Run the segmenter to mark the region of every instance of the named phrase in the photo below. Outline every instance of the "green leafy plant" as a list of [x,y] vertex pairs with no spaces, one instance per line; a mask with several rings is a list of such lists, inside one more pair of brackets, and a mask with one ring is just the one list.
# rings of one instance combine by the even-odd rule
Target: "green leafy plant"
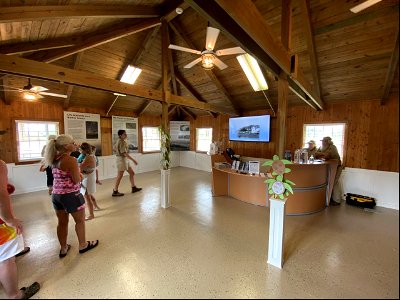
[[171,162],[170,159],[170,155],[171,151],[170,144],[171,138],[169,133],[165,131],[163,127],[160,126],[159,128],[161,140],[161,159],[160,163],[163,170],[168,170],[170,167]]
[[296,185],[291,181],[284,178],[284,174],[291,172],[291,170],[285,166],[293,162],[284,159],[280,160],[278,155],[274,155],[272,160],[268,160],[262,165],[271,167],[272,172],[268,173],[270,178],[269,178],[263,182],[268,183],[268,191],[269,195],[275,199],[284,199],[284,197],[288,197],[289,193],[293,194],[292,186]]

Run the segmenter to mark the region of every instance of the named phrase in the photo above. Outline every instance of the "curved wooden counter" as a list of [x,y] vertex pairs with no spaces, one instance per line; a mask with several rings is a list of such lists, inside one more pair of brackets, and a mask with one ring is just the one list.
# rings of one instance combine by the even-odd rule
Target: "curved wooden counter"
[[[295,183],[294,190],[294,194],[289,196],[286,203],[286,215],[300,215],[314,213],[323,209],[329,205],[329,200],[332,194],[334,178],[335,178],[338,161],[333,160],[325,162],[317,162],[313,164],[294,164],[290,165],[291,172],[284,176]],[[257,205],[268,206],[267,195],[267,186],[264,182],[266,178],[264,174],[258,175],[253,175],[241,174],[229,169],[218,169],[213,166],[212,171],[213,183],[212,181],[213,196],[220,196],[227,195],[239,200]],[[224,161],[224,159],[215,157],[211,162]]]

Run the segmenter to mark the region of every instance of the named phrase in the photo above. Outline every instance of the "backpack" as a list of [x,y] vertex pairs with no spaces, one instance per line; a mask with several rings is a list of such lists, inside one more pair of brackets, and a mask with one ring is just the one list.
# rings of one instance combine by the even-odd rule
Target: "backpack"
[[345,194],[346,203],[350,205],[366,208],[373,208],[376,206],[376,202],[374,198],[356,194],[349,193]]

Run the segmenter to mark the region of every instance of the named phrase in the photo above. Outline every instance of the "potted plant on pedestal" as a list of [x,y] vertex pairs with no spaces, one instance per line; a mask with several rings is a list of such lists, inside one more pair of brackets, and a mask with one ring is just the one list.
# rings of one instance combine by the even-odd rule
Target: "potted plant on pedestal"
[[285,166],[288,164],[292,164],[292,162],[284,159],[280,160],[278,155],[274,155],[272,160],[267,161],[262,165],[271,167],[270,173],[268,173],[268,179],[264,181],[268,186],[268,194],[270,205],[269,241],[268,254],[268,263],[282,269],[283,263],[283,252],[284,230],[285,206],[287,198],[293,191],[292,186],[295,185],[293,182],[284,178],[284,174],[291,172],[291,170]]
[[160,160],[161,168],[161,207],[166,208],[170,207],[169,177],[170,179],[170,164],[171,166],[170,156],[171,152],[170,143],[171,138],[169,133],[165,131],[164,127],[159,127],[161,140],[161,162]]

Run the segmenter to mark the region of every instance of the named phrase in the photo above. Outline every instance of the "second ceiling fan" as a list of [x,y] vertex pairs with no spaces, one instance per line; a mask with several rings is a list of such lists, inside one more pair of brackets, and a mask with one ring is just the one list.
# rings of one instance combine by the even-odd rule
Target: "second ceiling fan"
[[229,55],[238,54],[242,54],[247,53],[240,47],[236,47],[218,50],[214,52],[214,48],[220,31],[219,29],[208,26],[207,29],[207,33],[205,47],[202,51],[197,50],[170,44],[168,48],[171,49],[188,52],[201,55],[201,56],[183,67],[186,68],[190,68],[197,64],[197,63],[201,62],[204,69],[211,69],[215,66],[222,70],[228,67],[227,65],[220,60],[217,56]]

